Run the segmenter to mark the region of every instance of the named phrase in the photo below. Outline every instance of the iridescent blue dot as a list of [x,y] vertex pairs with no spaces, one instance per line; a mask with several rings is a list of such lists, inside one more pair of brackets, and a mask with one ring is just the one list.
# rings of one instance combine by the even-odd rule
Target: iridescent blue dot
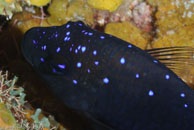
[[87,72],[90,73],[90,69],[88,69]]
[[77,65],[78,69],[79,68],[82,66],[81,62],[78,62]]
[[158,61],[157,60],[153,60],[154,63],[158,63]]
[[89,33],[87,32],[83,33],[86,35]]
[[58,63],[58,67],[61,69],[65,69],[65,65],[59,64]]
[[59,46],[56,51],[58,54],[61,49]]
[[167,73],[167,75],[165,75],[165,77],[167,80],[171,78],[170,77]]
[[154,94],[154,93],[151,89],[148,93],[149,96],[153,96]]
[[44,50],[45,51],[47,47],[45,44],[43,47],[42,45],[42,50]]
[[40,58],[41,62],[44,62],[44,58]]
[[94,34],[91,32],[88,33],[89,37],[90,36]]
[[74,82],[72,83],[77,84],[77,81],[75,80],[72,81]]
[[66,34],[67,36],[71,34],[70,33],[69,30]]
[[186,104],[184,104],[184,107],[187,108],[189,106]]
[[42,33],[45,34],[45,32]]
[[82,24],[80,23],[77,25],[82,26]]
[[136,78],[139,78],[139,74],[136,74]]
[[68,24],[67,23],[66,28],[69,28],[71,26]]
[[67,41],[68,37],[66,37],[65,36],[64,41]]
[[95,63],[94,61],[95,65],[99,65],[99,61],[95,61]]
[[58,34],[55,34],[56,39],[58,36]]
[[97,55],[97,51],[95,49],[93,52],[93,55]]
[[104,83],[107,84],[109,83],[109,80],[106,76],[103,80]]
[[86,47],[84,45],[81,49],[83,53],[86,51]]
[[128,45],[129,48],[132,48],[132,45]]
[[70,39],[70,37],[68,37],[67,40],[68,42]]
[[105,37],[104,36],[100,36],[100,39],[105,39]]
[[71,52],[72,51],[72,47],[68,50]]
[[81,46],[80,44],[78,47],[78,50],[80,50]]
[[123,56],[120,60],[120,63],[123,64],[125,63],[125,58]]
[[78,52],[78,50],[76,48],[75,51],[76,55]]
[[184,98],[186,96],[184,95],[186,94],[182,93],[179,95]]
[[33,44],[37,44],[35,40],[33,40]]
[[82,33],[86,31],[84,30],[82,30]]

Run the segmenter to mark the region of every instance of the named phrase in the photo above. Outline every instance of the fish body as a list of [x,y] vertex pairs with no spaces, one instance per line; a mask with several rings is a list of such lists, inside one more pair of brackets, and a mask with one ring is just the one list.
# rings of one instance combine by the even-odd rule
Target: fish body
[[144,51],[133,45],[118,38],[92,29],[81,22],[68,22],[67,24],[55,27],[38,27],[30,29],[25,35],[22,42],[22,51],[25,58],[42,77],[48,83],[49,87],[64,103],[66,105],[71,108],[87,114],[99,124],[108,129],[121,130],[168,130],[179,129],[190,130],[194,129],[194,92],[176,75],[164,65]]

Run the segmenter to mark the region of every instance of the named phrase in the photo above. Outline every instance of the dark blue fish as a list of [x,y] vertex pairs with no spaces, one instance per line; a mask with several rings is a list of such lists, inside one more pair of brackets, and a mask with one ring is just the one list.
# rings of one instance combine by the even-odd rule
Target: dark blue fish
[[165,66],[149,54],[133,45],[113,36],[94,30],[85,25],[81,22],[69,22],[63,26],[53,27],[38,27],[30,29],[25,35],[22,42],[22,48],[23,54],[26,59],[33,67],[47,82],[51,90],[69,107],[83,113],[92,120],[98,124],[101,128],[119,130],[175,130],[179,129],[190,130],[194,130],[194,93],[181,79]]

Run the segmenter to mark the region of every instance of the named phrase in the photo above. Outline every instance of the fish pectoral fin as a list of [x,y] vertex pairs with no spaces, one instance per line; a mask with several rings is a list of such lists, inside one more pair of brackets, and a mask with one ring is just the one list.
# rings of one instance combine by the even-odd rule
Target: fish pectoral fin
[[83,112],[84,116],[86,116],[89,120],[90,125],[91,123],[92,130],[116,130],[114,129],[102,122],[97,119],[91,114],[87,112]]
[[178,74],[182,74],[182,72],[187,70],[190,71],[191,67],[194,66],[194,48],[187,46],[182,46],[178,47],[172,47],[158,48],[146,50],[145,51],[158,60],[162,63],[166,65],[169,69],[173,70],[174,72]]

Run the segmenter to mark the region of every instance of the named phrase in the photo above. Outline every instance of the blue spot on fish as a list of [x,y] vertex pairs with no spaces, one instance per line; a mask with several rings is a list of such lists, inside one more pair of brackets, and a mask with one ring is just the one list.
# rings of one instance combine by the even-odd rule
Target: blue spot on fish
[[132,45],[128,45],[129,48],[132,48]]
[[85,52],[86,51],[86,47],[84,46],[81,48],[82,52]]
[[76,84],[77,84],[77,80],[73,80],[73,83]]
[[44,62],[44,60],[45,59],[41,58],[41,62]]
[[70,32],[67,32],[66,34],[67,36],[70,35]]
[[104,83],[107,84],[109,83],[109,80],[106,76],[103,80]]
[[70,26],[70,24],[68,24],[67,23],[66,28],[69,28]]
[[139,78],[139,74],[136,74],[136,78]]
[[95,61],[95,63],[94,61],[95,65],[99,65],[99,61]]
[[56,51],[58,54],[60,50],[60,47],[58,47]]
[[165,75],[165,77],[167,80],[171,78],[170,77],[167,73],[167,75]]
[[150,96],[154,96],[154,93],[151,89],[148,94]]
[[125,58],[123,56],[120,60],[121,65],[122,64],[125,64]]
[[78,62],[77,65],[78,68],[81,68],[82,65],[81,62]]
[[94,34],[91,32],[89,32],[88,35],[91,36]]
[[186,94],[182,93],[179,95],[184,98],[186,96],[184,95]]
[[58,67],[61,69],[65,69],[65,65],[58,64]]
[[100,36],[100,39],[105,39],[105,37],[104,36]]
[[97,51],[95,49],[93,52],[93,55],[97,55]]

